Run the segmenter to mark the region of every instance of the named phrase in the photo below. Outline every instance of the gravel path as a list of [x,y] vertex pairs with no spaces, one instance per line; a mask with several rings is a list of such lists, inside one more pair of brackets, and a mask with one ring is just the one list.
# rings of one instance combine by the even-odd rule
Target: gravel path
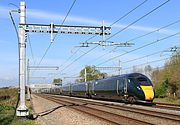
[[32,95],[32,102],[34,110],[34,113],[38,115],[37,120],[40,124],[45,125],[110,125],[110,124],[106,122],[94,117],[78,111],[72,109],[67,107],[63,107],[63,106],[58,104],[51,101],[49,101],[45,99],[38,96]]

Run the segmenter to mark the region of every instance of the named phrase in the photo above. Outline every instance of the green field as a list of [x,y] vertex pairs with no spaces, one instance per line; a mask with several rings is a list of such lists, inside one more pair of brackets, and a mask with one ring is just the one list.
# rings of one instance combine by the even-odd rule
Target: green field
[[[37,123],[33,120],[31,120],[27,118],[16,117],[14,114],[15,113],[16,105],[18,97],[18,89],[14,88],[0,88],[0,125],[37,125]],[[26,103],[28,104],[29,109],[33,109],[31,107],[30,102]]]

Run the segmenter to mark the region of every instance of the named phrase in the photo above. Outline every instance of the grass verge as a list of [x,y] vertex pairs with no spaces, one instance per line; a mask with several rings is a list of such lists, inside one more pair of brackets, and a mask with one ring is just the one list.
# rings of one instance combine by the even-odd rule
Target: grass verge
[[[18,89],[14,88],[0,88],[0,125],[38,125],[36,121],[34,120],[32,120],[25,118],[18,117],[14,116],[14,114],[16,110],[16,105],[18,97]],[[32,110],[32,108],[30,102],[30,101],[27,102],[27,106],[30,110],[30,114]]]
[[170,98],[155,98],[153,102],[165,103],[172,104],[180,104],[180,99]]

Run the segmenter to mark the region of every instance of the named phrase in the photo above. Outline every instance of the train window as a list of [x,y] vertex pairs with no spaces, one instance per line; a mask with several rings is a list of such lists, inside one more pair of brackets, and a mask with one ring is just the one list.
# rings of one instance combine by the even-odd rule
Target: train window
[[138,79],[137,77],[138,81],[143,82],[148,82],[148,80],[147,79],[143,77],[139,77]]
[[137,79],[139,84],[142,85],[151,85],[151,83],[149,79],[144,77],[137,77],[139,78],[135,78]]

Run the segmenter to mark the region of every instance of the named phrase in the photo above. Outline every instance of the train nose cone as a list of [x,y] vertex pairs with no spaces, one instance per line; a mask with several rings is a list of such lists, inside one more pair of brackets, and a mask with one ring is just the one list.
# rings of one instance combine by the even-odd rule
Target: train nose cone
[[149,100],[147,101],[153,100],[154,96],[154,94],[153,87],[151,86],[141,86],[142,89],[145,95],[145,100]]

